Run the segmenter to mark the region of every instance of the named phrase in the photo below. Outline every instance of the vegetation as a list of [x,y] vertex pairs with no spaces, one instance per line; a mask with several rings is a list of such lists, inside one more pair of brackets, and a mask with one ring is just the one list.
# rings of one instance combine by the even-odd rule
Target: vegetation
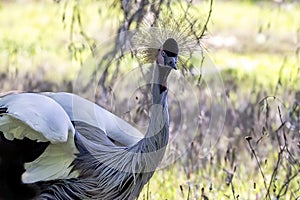
[[[224,86],[224,96],[215,105],[211,103],[215,97],[210,90],[215,86],[214,77],[219,74],[209,72],[211,65],[202,69],[202,81],[199,87],[199,125],[192,143],[186,143],[185,153],[172,164],[157,171],[141,195],[140,199],[291,199],[300,199],[300,117],[300,24],[300,4],[293,1],[282,3],[267,1],[215,1],[207,32],[200,42],[206,47],[207,53],[220,73]],[[119,3],[110,9],[106,9],[106,2],[89,0],[84,2],[80,1],[43,2],[39,1],[13,2],[0,1],[0,92],[6,92],[10,90],[41,91],[74,91],[73,81],[78,75],[83,66],[88,66],[83,61],[88,60],[94,45],[103,42],[103,38],[108,38],[117,33],[120,23],[125,19],[118,12]],[[222,106],[226,112],[225,121],[220,132],[216,133],[207,131],[215,108],[212,106]],[[209,10],[209,1],[196,1],[194,13],[205,21]],[[177,137],[176,132],[176,90],[174,98],[170,97],[170,106],[172,137]],[[120,75],[131,69],[134,62],[132,58],[126,57],[121,60]],[[97,102],[113,111],[109,95],[107,99],[99,98]],[[169,152],[177,149],[177,143],[171,140]],[[206,139],[212,143],[206,149],[202,146]],[[190,108],[181,111],[183,116],[189,116]],[[184,135],[188,132],[181,128],[179,134]],[[109,86],[113,86],[113,82],[105,82]],[[107,72],[112,76],[114,69]],[[80,20],[73,18],[80,15]],[[189,96],[184,101],[190,102]],[[133,24],[133,29],[138,24]]]

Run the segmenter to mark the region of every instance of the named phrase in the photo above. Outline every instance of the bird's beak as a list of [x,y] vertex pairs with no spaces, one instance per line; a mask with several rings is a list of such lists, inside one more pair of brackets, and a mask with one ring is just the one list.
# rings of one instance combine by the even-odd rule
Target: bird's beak
[[168,66],[169,66],[175,70],[177,70],[177,57],[166,57],[166,62],[164,63]]

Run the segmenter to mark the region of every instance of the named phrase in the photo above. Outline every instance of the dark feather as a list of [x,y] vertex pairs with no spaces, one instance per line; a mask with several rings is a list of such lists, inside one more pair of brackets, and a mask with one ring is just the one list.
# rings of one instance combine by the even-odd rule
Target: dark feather
[[[42,143],[40,142],[38,143],[34,141],[24,138],[23,140],[19,140],[15,139],[11,141],[5,138],[2,132],[0,132],[0,199],[10,200],[29,199],[34,197],[39,194],[38,189],[32,185],[28,184],[26,185],[21,182],[21,176],[25,170],[24,165],[25,162],[30,162],[34,160],[40,156],[48,146],[49,142]],[[5,108],[0,110],[3,112],[6,112]]]

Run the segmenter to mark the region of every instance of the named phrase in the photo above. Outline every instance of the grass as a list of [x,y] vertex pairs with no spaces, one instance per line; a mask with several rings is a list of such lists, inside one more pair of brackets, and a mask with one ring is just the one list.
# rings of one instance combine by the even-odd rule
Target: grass
[[[28,72],[33,73],[41,69],[45,71],[45,79],[51,79],[54,81],[60,81],[64,77],[68,78],[68,70],[72,64],[67,48],[68,41],[60,19],[61,11],[59,5],[50,2],[42,4],[34,3],[22,3],[18,4],[14,3],[6,3],[1,6],[0,13],[1,20],[0,21],[1,30],[0,37],[0,47],[1,51],[0,55],[1,59],[1,71],[9,71],[13,77],[18,70],[20,74]],[[11,13],[12,9],[16,12]],[[58,79],[53,78],[58,76]]]
[[[148,185],[144,189],[139,199],[266,199],[274,199],[289,182],[287,193],[279,199],[296,199],[300,197],[299,152],[297,145],[299,138],[298,130],[293,131],[285,127],[275,130],[282,124],[278,122],[279,115],[278,106],[279,104],[285,119],[289,119],[293,106],[297,106],[297,94],[300,90],[299,85],[299,64],[300,54],[296,51],[300,44],[299,34],[300,4],[285,4],[279,8],[277,4],[266,2],[260,2],[215,1],[213,10],[212,21],[209,25],[209,32],[207,38],[203,40],[211,58],[220,71],[225,85],[227,106],[225,123],[222,136],[217,144],[211,148],[208,155],[203,158],[201,148],[197,142],[203,135],[207,134],[206,121],[211,117],[210,102],[212,97],[203,92],[199,100],[203,104],[201,108],[203,112],[201,117],[203,121],[194,145],[189,147],[189,151],[174,164],[156,172]],[[57,4],[50,1],[43,3],[32,1],[28,3],[0,3],[0,56],[1,92],[11,90],[70,90],[67,86],[75,77],[81,65],[72,55],[68,48],[71,44],[69,28],[73,3],[68,3],[64,23],[62,19],[64,4]],[[83,28],[89,36],[100,42],[107,38],[114,33],[118,25],[118,17],[104,9],[99,13],[98,7],[103,6],[102,2],[89,1],[81,5]],[[75,47],[80,48],[86,45],[76,25],[76,34],[72,36]],[[277,96],[277,100],[262,100],[267,96]],[[85,48],[82,56],[83,61],[88,56],[88,52]],[[131,60],[124,59],[124,65],[130,65]],[[204,75],[209,82],[210,74]],[[206,86],[201,86],[201,91],[205,91]],[[294,112],[296,121],[300,117]],[[244,139],[250,135],[252,140]],[[269,189],[270,197],[266,196]],[[285,147],[281,154],[281,147]],[[199,9],[203,4],[199,3]]]

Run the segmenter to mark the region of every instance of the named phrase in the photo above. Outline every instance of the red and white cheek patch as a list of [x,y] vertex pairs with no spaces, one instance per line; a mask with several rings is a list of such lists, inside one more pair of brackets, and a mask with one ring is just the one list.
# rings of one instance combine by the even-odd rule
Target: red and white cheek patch
[[164,65],[164,59],[162,55],[162,50],[163,52],[162,47],[159,51],[157,58],[158,65],[159,64]]

